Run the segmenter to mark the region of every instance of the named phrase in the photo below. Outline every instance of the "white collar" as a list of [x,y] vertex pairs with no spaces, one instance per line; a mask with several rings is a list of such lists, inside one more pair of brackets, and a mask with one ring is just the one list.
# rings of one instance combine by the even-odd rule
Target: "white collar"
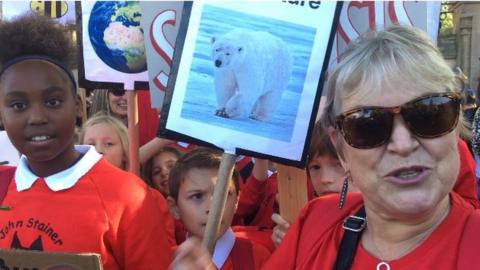
[[231,228],[228,228],[224,234],[216,241],[215,249],[213,254],[212,259],[217,269],[221,269],[226,261],[232,250],[235,243],[235,236]]
[[[85,155],[81,159],[72,166],[64,170],[50,176],[43,178],[50,189],[54,191],[58,191],[68,189],[75,185],[80,178],[84,175],[101,159],[102,155],[96,152],[94,146],[84,145],[76,145],[74,149]],[[16,187],[18,192],[29,189],[38,178],[28,167],[28,161],[26,156],[22,155],[15,173],[15,179]]]

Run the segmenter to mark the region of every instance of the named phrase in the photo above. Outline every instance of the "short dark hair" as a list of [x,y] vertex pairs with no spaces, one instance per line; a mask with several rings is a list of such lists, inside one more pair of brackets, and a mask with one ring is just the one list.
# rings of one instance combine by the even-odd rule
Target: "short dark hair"
[[67,67],[70,59],[74,54],[74,48],[63,30],[51,19],[45,16],[31,15],[25,15],[10,21],[1,20],[0,25],[0,64],[2,65],[9,61],[22,56],[33,55],[40,55],[49,57],[61,63]]
[[330,139],[326,130],[322,125],[320,121],[315,123],[309,148],[308,161],[310,161],[318,155],[322,156],[327,155],[336,159],[338,159],[337,152]]
[[[189,170],[194,168],[203,169],[219,169],[221,161],[221,151],[215,150],[208,148],[200,147],[185,154],[177,161],[175,165],[170,172],[169,177],[169,187],[170,195],[176,202],[177,200],[180,187],[181,183],[185,180],[185,176]],[[232,179],[234,183],[237,194],[239,194],[239,189],[238,174],[234,169]]]

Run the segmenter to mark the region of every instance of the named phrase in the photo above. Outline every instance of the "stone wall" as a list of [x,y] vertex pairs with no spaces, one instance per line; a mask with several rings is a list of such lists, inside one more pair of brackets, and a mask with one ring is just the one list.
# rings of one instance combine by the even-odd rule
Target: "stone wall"
[[480,76],[480,2],[478,1],[471,2],[463,1],[458,1],[452,8],[454,15],[455,32],[457,39],[457,55],[456,62],[462,69],[469,78],[470,84],[474,89],[478,89]]

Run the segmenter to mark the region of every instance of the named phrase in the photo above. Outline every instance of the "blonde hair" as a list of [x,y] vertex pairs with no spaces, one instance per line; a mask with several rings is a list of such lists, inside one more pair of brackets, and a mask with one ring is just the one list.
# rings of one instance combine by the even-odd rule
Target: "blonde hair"
[[[396,25],[384,30],[369,32],[350,45],[349,49],[341,56],[341,61],[330,75],[327,84],[326,107],[321,121],[324,127],[335,126],[335,119],[341,108],[341,101],[357,94],[368,86],[370,91],[375,91],[379,95],[384,94],[381,90],[387,87],[392,88],[396,86],[409,86],[413,89],[426,89],[432,92],[459,92],[458,79],[446,62],[437,48],[432,42],[425,32],[414,27]],[[464,127],[465,120],[461,116],[461,133],[468,136],[468,128]]]
[[80,144],[83,144],[86,131],[87,128],[93,126],[97,124],[104,123],[109,124],[116,132],[120,139],[120,140],[126,163],[124,167],[125,170],[128,163],[129,156],[128,154],[129,152],[128,131],[126,127],[122,121],[113,116],[107,115],[103,112],[99,112],[87,120],[82,127],[79,136],[79,140]]

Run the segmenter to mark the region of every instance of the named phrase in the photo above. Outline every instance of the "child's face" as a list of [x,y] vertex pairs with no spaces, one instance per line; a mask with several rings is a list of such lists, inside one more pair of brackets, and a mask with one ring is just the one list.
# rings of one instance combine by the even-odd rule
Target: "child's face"
[[[184,181],[181,184],[176,205],[178,212],[180,218],[184,224],[186,229],[190,235],[203,239],[204,234],[213,195],[214,188],[216,184],[218,169],[205,169],[193,168],[186,173]],[[218,237],[220,237],[231,225],[236,208],[238,199],[233,181],[230,181],[224,213],[221,223]]]
[[69,166],[79,157],[73,146],[73,142],[76,117],[81,115],[80,99],[73,94],[72,84],[67,74],[58,67],[48,62],[40,60],[27,60],[15,64],[8,68],[0,78],[0,116],[9,137],[17,150],[27,156],[29,164],[33,172],[39,175],[54,173]]
[[107,161],[113,165],[121,169],[126,169],[124,168],[125,162],[125,154],[123,150],[120,138],[116,131],[110,124],[106,123],[99,123],[88,127],[85,131],[83,144],[91,145],[95,146],[96,151],[104,156]]
[[171,152],[166,151],[159,154],[153,158],[152,163],[152,176],[151,176],[154,187],[157,189],[166,197],[169,195],[168,178],[171,170],[175,164],[178,159],[177,155]]
[[308,164],[308,168],[313,187],[315,191],[318,196],[324,195],[330,193],[337,193],[341,191],[344,179],[345,179],[346,175],[345,171],[341,165],[340,161],[337,159],[328,155],[316,155]]

